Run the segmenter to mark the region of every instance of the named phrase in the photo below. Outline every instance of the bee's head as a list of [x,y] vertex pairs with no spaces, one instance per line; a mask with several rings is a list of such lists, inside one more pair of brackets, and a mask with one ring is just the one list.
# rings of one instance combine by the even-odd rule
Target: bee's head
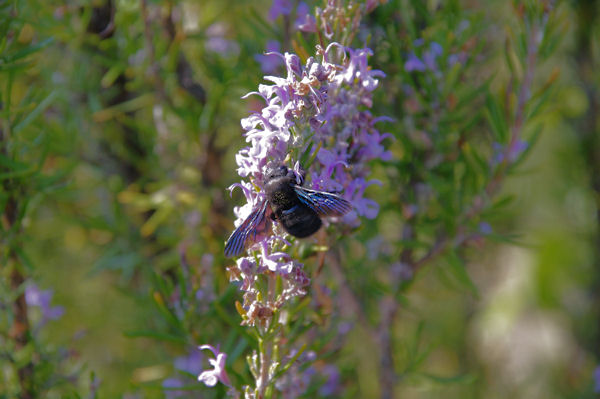
[[275,168],[269,171],[267,175],[269,180],[280,177],[284,177],[288,175],[288,169],[285,165],[281,165],[281,166]]

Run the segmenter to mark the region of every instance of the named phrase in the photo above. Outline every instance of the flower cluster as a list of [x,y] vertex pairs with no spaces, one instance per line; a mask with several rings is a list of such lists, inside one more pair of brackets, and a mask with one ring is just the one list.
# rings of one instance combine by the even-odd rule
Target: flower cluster
[[[241,121],[249,146],[240,150],[236,156],[239,176],[249,179],[233,185],[229,189],[241,188],[247,200],[245,205],[234,210],[237,217],[236,226],[241,225],[266,199],[264,191],[268,171],[287,162],[293,169],[299,182],[303,179],[305,165],[299,163],[310,160],[305,187],[322,191],[335,192],[350,202],[354,209],[340,219],[348,226],[355,227],[360,224],[360,215],[371,219],[378,214],[378,203],[364,196],[365,189],[376,181],[368,179],[369,172],[368,161],[375,159],[389,160],[391,156],[381,143],[388,135],[379,133],[374,124],[383,118],[374,118],[369,110],[372,104],[372,92],[378,85],[378,77],[384,76],[382,72],[371,69],[368,65],[369,49],[352,49],[333,43],[325,49],[317,47],[317,58],[310,57],[303,66],[298,55],[273,53],[285,62],[287,77],[265,76],[266,80],[272,83],[260,85],[258,91],[247,94],[261,96],[267,104],[264,108]],[[290,243],[282,230],[276,224],[272,230],[266,221],[251,238],[250,255],[256,250],[261,256],[249,256],[238,259],[235,266],[229,269],[233,280],[240,281],[245,295],[244,308],[248,312],[244,324],[252,325],[264,318],[269,318],[273,311],[291,297],[304,294],[304,288],[309,281],[300,264],[288,254],[277,249]],[[284,284],[284,291],[277,299],[268,303],[258,302],[255,284],[258,274],[273,273],[281,277]]]
[[281,15],[288,17],[295,17],[294,21],[293,28],[305,32],[312,32],[321,31],[327,39],[332,40],[338,35],[349,35],[357,31],[362,17],[362,13],[368,13],[374,10],[380,4],[388,0],[368,0],[363,4],[353,1],[327,0],[323,8],[317,7],[315,10],[315,15],[311,15],[309,7],[304,1],[301,1],[294,7],[291,0],[273,0],[272,5],[269,11],[269,19],[274,21]]
[[523,140],[518,139],[514,141],[507,145],[502,144],[495,141],[492,146],[493,153],[492,162],[491,162],[493,166],[497,166],[506,160],[508,162],[513,163],[529,148],[529,143]]
[[[418,39],[413,42],[414,52],[407,53],[407,58],[404,65],[405,72],[423,72],[428,71],[438,78],[442,78],[442,73],[444,57],[444,48],[438,43],[433,41],[426,45],[424,39]],[[465,50],[461,50],[455,52],[449,51],[445,60],[449,68],[456,64],[465,65],[469,56]],[[465,22],[458,27],[460,31],[465,30],[469,23]]]
[[63,306],[58,305],[56,306],[51,306],[53,294],[52,290],[40,290],[38,286],[34,284],[29,284],[25,289],[25,299],[28,306],[36,307],[40,308],[41,318],[37,327],[40,328],[51,320],[56,320],[63,316],[65,311]]
[[[422,51],[422,59],[414,53],[409,53],[404,67],[407,72],[416,71],[424,71],[428,69],[434,72],[438,70],[437,59],[439,57],[443,54],[443,48],[438,42],[430,42],[429,47]],[[420,39],[414,42],[415,47],[421,47],[424,41]]]

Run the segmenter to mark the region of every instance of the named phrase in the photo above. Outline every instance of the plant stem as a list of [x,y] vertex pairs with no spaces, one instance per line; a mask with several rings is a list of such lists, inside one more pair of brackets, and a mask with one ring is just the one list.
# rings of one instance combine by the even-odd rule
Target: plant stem
[[[273,334],[269,334],[274,322],[274,318],[271,318],[266,327],[263,336],[259,340],[259,357],[260,365],[259,376],[256,383],[256,391],[257,399],[264,399],[266,391],[271,382],[269,372],[272,361],[272,357],[274,342],[274,338]],[[274,303],[276,296],[276,275],[273,273],[268,273],[268,282],[267,303]],[[265,337],[269,339],[264,339]]]
[[[12,304],[13,322],[9,332],[9,337],[15,342],[15,353],[27,347],[31,340],[29,320],[28,319],[28,308],[22,288],[25,278],[20,269],[17,255],[14,247],[19,244],[12,236],[8,241],[8,247],[6,253],[8,263],[12,268],[10,274],[10,288],[13,293],[20,292]],[[18,234],[20,230],[19,219],[19,203],[16,197],[17,192],[10,179],[4,179],[2,186],[3,191],[9,195],[4,208],[2,217],[7,226],[6,231],[10,231],[13,234]],[[18,378],[21,389],[19,398],[24,399],[31,399],[35,397],[33,379],[34,369],[32,361],[28,361],[17,369]],[[7,151],[7,140],[1,127],[0,130],[0,151],[4,156],[8,156]]]

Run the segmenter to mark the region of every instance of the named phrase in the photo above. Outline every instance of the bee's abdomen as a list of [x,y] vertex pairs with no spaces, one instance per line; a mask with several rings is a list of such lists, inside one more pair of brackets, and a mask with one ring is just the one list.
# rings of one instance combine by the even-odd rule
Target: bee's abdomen
[[297,204],[292,208],[286,211],[282,211],[278,218],[285,230],[292,235],[301,238],[307,237],[318,231],[322,224],[321,220],[315,212],[301,204]]

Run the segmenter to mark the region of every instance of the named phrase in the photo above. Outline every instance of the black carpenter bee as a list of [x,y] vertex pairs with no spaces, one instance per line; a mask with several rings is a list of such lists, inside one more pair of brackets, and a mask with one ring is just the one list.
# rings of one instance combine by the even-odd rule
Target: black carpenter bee
[[224,251],[226,257],[235,257],[241,253],[249,236],[255,236],[266,217],[268,205],[271,209],[271,219],[278,221],[289,234],[301,238],[307,237],[318,231],[322,224],[321,217],[328,216],[342,216],[352,209],[351,203],[335,194],[302,187],[303,178],[300,185],[296,183],[296,175],[283,164],[271,172],[268,176],[264,187],[267,199],[251,212],[241,225],[236,228],[227,241]]

